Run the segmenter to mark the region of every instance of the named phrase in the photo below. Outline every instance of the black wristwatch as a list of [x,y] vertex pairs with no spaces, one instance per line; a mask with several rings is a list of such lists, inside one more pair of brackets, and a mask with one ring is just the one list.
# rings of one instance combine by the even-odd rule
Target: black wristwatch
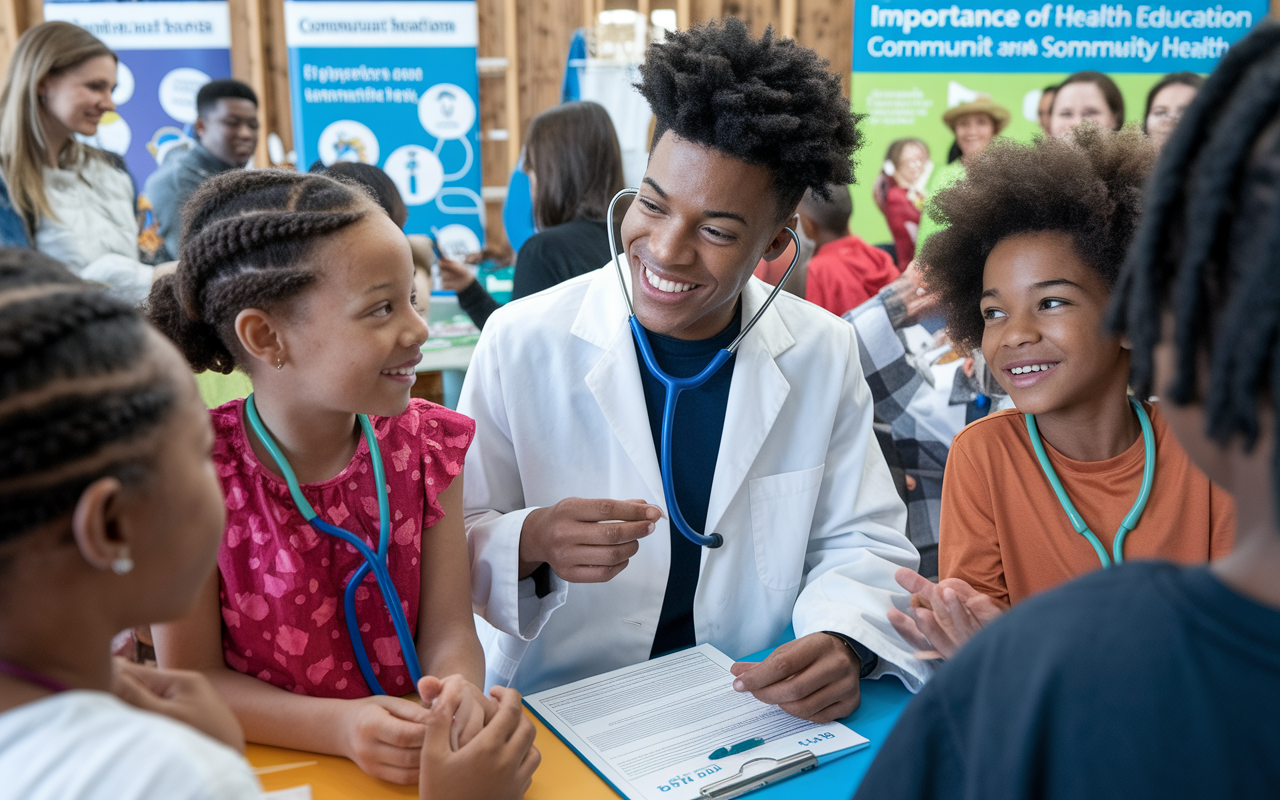
[[850,648],[859,659],[861,666],[859,673],[859,679],[866,679],[879,665],[879,656],[847,635],[832,631],[822,631],[825,633],[837,638]]

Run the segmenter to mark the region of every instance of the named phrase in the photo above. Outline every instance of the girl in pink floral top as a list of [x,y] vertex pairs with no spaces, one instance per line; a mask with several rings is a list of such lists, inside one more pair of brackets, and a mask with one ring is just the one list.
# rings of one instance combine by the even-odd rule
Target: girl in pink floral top
[[[391,505],[387,568],[411,632],[424,677],[415,688],[382,593],[371,574],[355,590],[355,619],[376,680],[389,695],[375,695],[365,681],[349,637],[343,597],[348,581],[365,561],[349,543],[313,528],[298,511],[277,463],[247,420],[244,400],[213,409],[214,456],[227,507],[227,525],[218,559],[219,571],[192,615],[154,631],[160,664],[203,670],[236,712],[250,741],[351,757],[369,774],[399,783],[419,783],[421,797],[520,797],[539,759],[515,693],[496,688],[491,698],[480,691],[485,668],[471,613],[468,557],[462,518],[462,468],[476,428],[472,419],[408,395],[428,328],[413,307],[413,263],[406,238],[364,192],[326,177],[268,170],[225,173],[208,181],[187,204],[180,266],[174,276],[156,281],[148,306],[152,319],[180,348],[196,371],[243,369],[252,378],[256,411],[319,517],[360,537],[378,551],[380,488]],[[357,415],[368,415],[381,452],[387,485],[379,487]],[[398,696],[418,690],[423,702]]]

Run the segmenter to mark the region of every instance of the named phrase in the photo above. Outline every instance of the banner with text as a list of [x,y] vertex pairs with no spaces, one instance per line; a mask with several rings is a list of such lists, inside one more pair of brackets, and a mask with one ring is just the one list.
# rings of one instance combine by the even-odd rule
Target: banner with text
[[1182,70],[1208,74],[1228,48],[1262,20],[1269,9],[1266,0],[1235,0],[1207,5],[1203,0],[1172,0],[1143,4],[1046,3],[1035,0],[947,3],[924,0],[880,0],[854,3],[852,102],[854,110],[868,115],[862,124],[867,143],[860,160],[854,192],[854,230],[873,244],[892,240],[870,193],[889,145],[901,137],[917,137],[926,142],[936,169],[944,165],[954,137],[941,118],[947,109],[985,94],[1009,110],[1013,120],[1002,135],[1029,141],[1039,129],[1036,113],[1042,90],[1079,70],[1104,71],[1118,84],[1125,98],[1126,122],[1142,122],[1147,92],[1165,74]]
[[446,254],[456,255],[481,249],[484,221],[479,154],[476,2],[449,0],[384,1],[380,0],[287,0],[284,4],[289,55],[295,150],[302,170],[318,159],[326,165],[343,160],[379,165],[393,179],[410,211],[406,232],[431,234]]
[[231,77],[229,12],[226,0],[202,0],[154,2],[66,2],[50,0],[43,5],[45,19],[71,22],[93,33],[118,54],[117,87],[111,96],[118,110],[104,115],[91,144],[122,155],[139,188],[171,150],[191,145],[190,126],[196,119],[195,94],[207,81]]

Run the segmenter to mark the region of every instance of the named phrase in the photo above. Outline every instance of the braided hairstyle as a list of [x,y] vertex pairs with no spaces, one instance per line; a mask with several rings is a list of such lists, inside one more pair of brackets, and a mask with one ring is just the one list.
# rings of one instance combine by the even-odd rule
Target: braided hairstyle
[[1157,154],[1147,137],[1136,128],[1113,133],[1086,123],[1072,130],[1069,138],[1041,137],[1032,145],[997,138],[967,168],[965,178],[935,195],[926,208],[933,219],[946,227],[930,237],[917,257],[925,283],[938,295],[952,341],[969,352],[980,349],[985,325],[980,308],[986,259],[1002,240],[1021,234],[1054,231],[1070,235],[1077,256],[1100,275],[1108,286],[1114,285],[1138,222],[1143,196],[1143,185]]
[[665,41],[649,45],[640,73],[643,81],[637,86],[655,113],[654,145],[668,130],[681,138],[751,164],[765,166],[772,175],[780,219],[790,215],[808,188],[824,201],[830,199],[830,184],[846,185],[854,183],[854,155],[864,142],[856,124],[863,116],[851,113],[849,101],[842,95],[840,79],[816,53],[790,39],[775,38],[770,27],[760,39],[753,38],[742,20],[731,17],[680,32],[668,32]]
[[159,370],[147,366],[147,325],[134,307],[108,296],[101,288],[80,280],[55,260],[31,250],[0,248],[0,547],[70,513],[84,490],[94,481],[112,474],[128,484],[145,478],[150,451],[142,451],[137,444],[164,422],[176,402],[176,390]]
[[[1127,335],[1133,346],[1133,386],[1145,394],[1153,390],[1153,350],[1161,340],[1165,314],[1172,316],[1176,363],[1172,384],[1154,388],[1168,400],[1181,405],[1203,399],[1210,436],[1224,445],[1239,433],[1250,450],[1260,436],[1258,406],[1267,397],[1280,420],[1280,198],[1280,25],[1267,21],[1231,48],[1209,77],[1166,144],[1149,186],[1150,199],[1116,289],[1109,322],[1115,332]],[[1206,397],[1200,398],[1202,357],[1209,366]],[[1276,493],[1280,495],[1280,451],[1277,447],[1273,469]]]
[[155,282],[146,307],[151,321],[176,344],[196,373],[211,370],[225,374],[246,363],[233,323],[242,309],[281,310],[319,280],[316,268],[308,261],[321,239],[358,221],[377,206],[362,188],[321,175],[274,169],[227,171],[208,180],[193,194],[183,209],[183,233],[178,271]]

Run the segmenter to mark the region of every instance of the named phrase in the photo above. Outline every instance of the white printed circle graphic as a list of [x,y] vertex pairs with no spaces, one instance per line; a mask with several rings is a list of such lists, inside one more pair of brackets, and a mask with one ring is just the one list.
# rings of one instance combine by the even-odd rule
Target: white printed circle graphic
[[135,79],[132,71],[123,61],[119,61],[117,71],[117,85],[112,94],[112,101],[117,106],[123,105],[131,99],[135,90]]
[[131,129],[125,120],[117,112],[107,112],[102,117],[95,135],[89,139],[93,145],[113,153],[123,156],[127,153],[132,139]]
[[426,131],[437,138],[446,140],[462,138],[470,131],[476,120],[476,106],[474,100],[465,90],[453,84],[442,83],[432,86],[418,102],[418,115],[420,122]]
[[372,164],[378,164],[380,151],[377,139],[371,130],[361,123],[351,120],[338,120],[323,128],[318,141],[318,150],[321,161],[327,166],[339,161],[358,162]]
[[1028,92],[1024,95],[1022,103],[1022,113],[1025,120],[1039,124],[1039,104],[1043,94],[1042,90],[1037,89]]
[[194,123],[197,117],[196,96],[200,88],[212,79],[207,74],[194,68],[182,67],[171,71],[162,78],[158,89],[159,101],[166,114],[181,123]]
[[443,255],[451,259],[460,260],[467,255],[481,250],[481,245],[478,237],[472,229],[464,225],[455,223],[444,226],[436,231],[435,238],[438,248]]
[[417,145],[407,145],[396,149],[389,155],[383,168],[396,185],[406,205],[415,206],[421,205],[431,200],[437,195],[444,183],[444,175],[443,168],[437,156],[428,148]]

